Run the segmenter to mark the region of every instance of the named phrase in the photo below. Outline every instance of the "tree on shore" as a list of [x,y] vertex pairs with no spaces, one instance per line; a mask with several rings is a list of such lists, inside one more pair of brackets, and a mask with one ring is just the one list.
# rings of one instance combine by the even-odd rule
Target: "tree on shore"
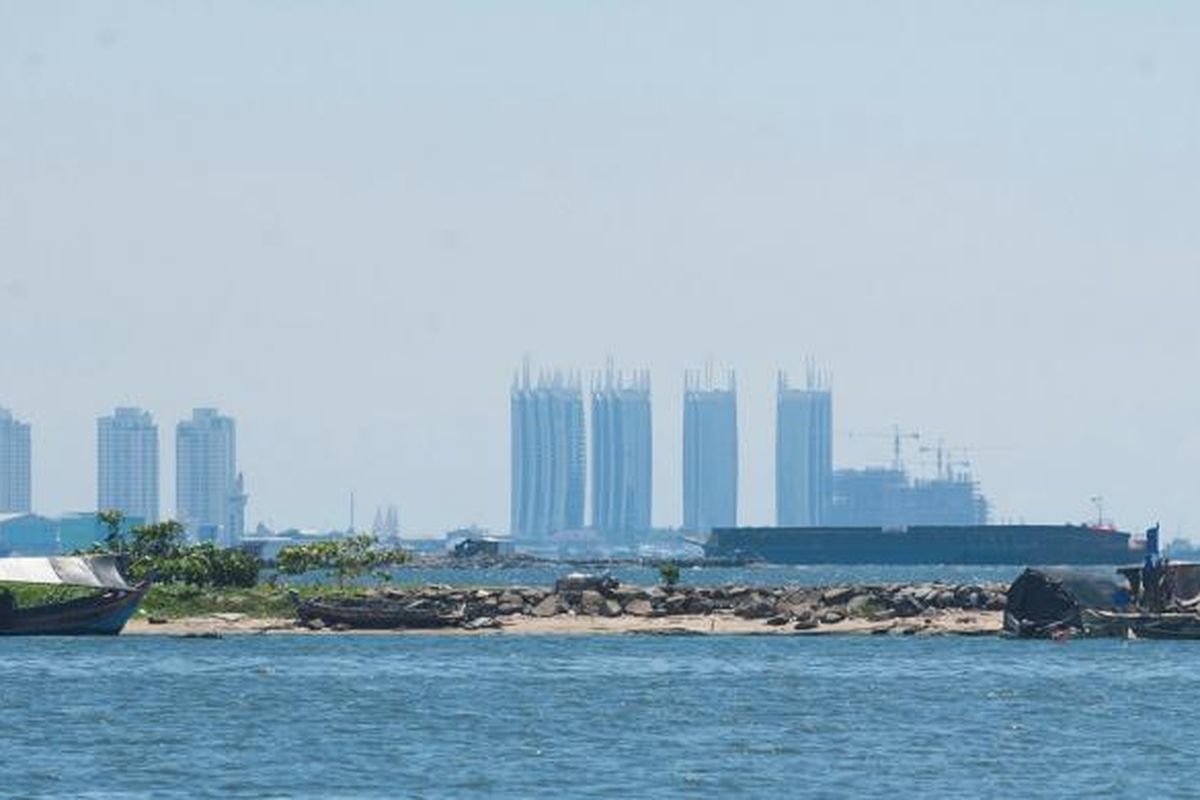
[[118,509],[105,509],[98,512],[97,519],[106,530],[104,544],[110,552],[122,552],[124,544],[121,529],[124,519],[124,514]]
[[411,557],[409,553],[399,548],[382,547],[374,534],[362,533],[338,539],[333,539],[288,546],[282,548],[276,558],[276,566],[282,574],[295,575],[316,571],[329,571],[336,575],[339,586],[344,588],[347,581],[356,579],[369,572],[382,581],[391,578],[384,568],[408,562]]
[[122,514],[114,509],[98,512],[98,519],[108,530],[107,537],[89,552],[120,555],[128,559],[124,571],[134,580],[150,579],[158,583],[170,583],[220,587],[253,587],[257,582],[262,563],[257,556],[237,548],[223,549],[209,542],[195,544],[187,542],[184,525],[174,520],[138,526],[131,530],[128,539],[121,533]]

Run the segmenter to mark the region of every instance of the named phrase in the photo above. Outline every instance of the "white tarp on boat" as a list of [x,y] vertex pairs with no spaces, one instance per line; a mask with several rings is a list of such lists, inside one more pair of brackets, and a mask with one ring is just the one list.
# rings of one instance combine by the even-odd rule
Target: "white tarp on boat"
[[116,556],[64,556],[60,557],[32,557],[0,558],[0,582],[79,586],[86,587],[127,590],[131,589],[118,570]]

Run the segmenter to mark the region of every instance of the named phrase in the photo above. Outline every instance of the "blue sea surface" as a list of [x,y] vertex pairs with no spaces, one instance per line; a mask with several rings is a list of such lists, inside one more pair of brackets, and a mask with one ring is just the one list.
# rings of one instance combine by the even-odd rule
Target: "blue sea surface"
[[1191,730],[1200,699],[1200,642],[1014,641],[991,638],[847,637],[477,636],[229,636],[221,641],[156,637],[0,639],[0,795],[24,797],[591,797],[988,796],[993,797],[1196,796],[1200,774]]
[[[1010,582],[1023,570],[1020,566],[970,565],[765,565],[730,567],[684,567],[681,575],[682,583],[701,586],[732,584],[775,586],[790,585],[831,585],[841,583],[885,583],[939,580],[954,583]],[[458,568],[410,566],[396,568],[391,571],[392,582],[399,584],[443,584],[455,586],[551,586],[558,577],[573,571],[607,572],[626,584],[653,585],[661,579],[655,567],[619,564],[606,568],[591,566],[575,566],[568,562],[526,566],[479,568]],[[1112,567],[1095,568],[1112,575]]]

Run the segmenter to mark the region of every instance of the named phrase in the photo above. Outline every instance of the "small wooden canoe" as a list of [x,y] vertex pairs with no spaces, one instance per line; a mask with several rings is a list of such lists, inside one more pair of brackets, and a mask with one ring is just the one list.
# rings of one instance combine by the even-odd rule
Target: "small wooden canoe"
[[464,622],[464,615],[459,611],[448,611],[426,600],[401,600],[385,597],[356,597],[352,598],[312,598],[298,603],[297,612],[301,621],[306,622],[319,619],[327,626],[337,625],[359,629],[420,629],[452,627]]

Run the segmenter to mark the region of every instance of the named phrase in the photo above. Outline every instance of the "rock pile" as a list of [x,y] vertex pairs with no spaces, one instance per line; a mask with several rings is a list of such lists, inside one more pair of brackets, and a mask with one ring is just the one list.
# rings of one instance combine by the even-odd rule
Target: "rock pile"
[[476,628],[491,627],[504,618],[514,616],[551,617],[564,614],[604,617],[627,615],[638,617],[729,614],[777,625],[791,624],[798,629],[834,624],[849,618],[883,620],[916,616],[939,610],[1004,610],[1006,586],[999,584],[951,584],[941,583],[850,585],[826,587],[770,587],[729,585],[712,587],[621,586],[611,579],[572,582],[564,579],[553,589],[521,587],[466,589],[435,585],[409,590],[385,590],[382,595],[411,607],[434,608],[447,615],[454,615]]

